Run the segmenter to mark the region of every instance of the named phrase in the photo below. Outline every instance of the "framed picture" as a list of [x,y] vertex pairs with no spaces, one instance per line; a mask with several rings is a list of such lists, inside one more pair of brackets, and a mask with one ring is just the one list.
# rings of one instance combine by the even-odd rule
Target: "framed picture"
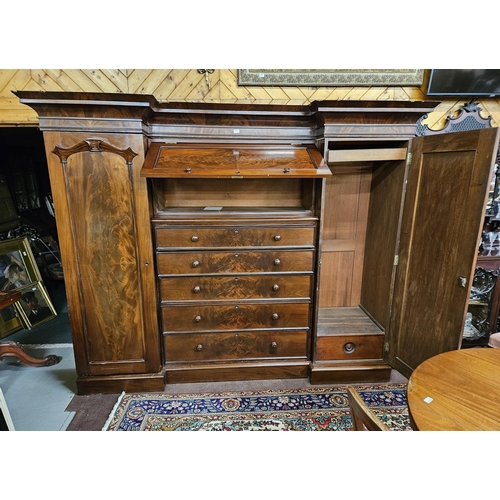
[[10,305],[0,310],[0,339],[1,339],[15,332],[24,328],[24,324],[23,323],[19,312],[14,305]]
[[21,300],[15,303],[16,308],[19,310],[22,317],[23,322],[29,330],[57,316],[56,311],[42,282],[38,281],[19,289],[21,293]]
[[40,282],[42,278],[28,240],[26,237],[4,240],[0,242],[0,290],[12,290],[17,289],[35,282]]

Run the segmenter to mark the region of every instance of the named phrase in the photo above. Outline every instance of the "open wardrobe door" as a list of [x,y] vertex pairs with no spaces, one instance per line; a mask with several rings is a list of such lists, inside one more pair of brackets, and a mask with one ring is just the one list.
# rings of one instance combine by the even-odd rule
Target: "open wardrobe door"
[[387,362],[407,377],[423,361],[442,352],[456,349],[460,346],[488,190],[498,143],[498,128],[487,129],[419,137],[412,141],[412,160],[408,175],[405,204],[403,215],[392,312],[386,347]]

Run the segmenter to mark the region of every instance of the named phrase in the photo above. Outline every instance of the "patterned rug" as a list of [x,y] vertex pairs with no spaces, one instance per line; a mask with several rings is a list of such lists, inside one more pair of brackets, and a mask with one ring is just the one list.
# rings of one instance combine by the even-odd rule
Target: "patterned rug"
[[[352,426],[349,410],[348,396],[344,386],[285,390],[170,395],[161,393],[139,394],[121,394],[103,430],[112,431],[240,431],[244,430],[277,431],[349,431]],[[405,384],[384,384],[380,385],[358,385],[354,386],[366,403],[391,430],[411,430],[407,408]]]

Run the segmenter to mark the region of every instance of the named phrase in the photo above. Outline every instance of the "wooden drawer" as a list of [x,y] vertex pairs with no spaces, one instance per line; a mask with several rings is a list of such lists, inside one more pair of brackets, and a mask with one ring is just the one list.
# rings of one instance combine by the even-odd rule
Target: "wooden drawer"
[[313,251],[287,251],[281,250],[279,251],[251,251],[229,252],[179,252],[157,253],[158,274],[162,275],[177,274],[200,274],[223,273],[250,273],[313,272]]
[[314,227],[285,227],[281,226],[275,227],[244,227],[234,226],[232,227],[192,227],[188,228],[166,227],[156,227],[156,246],[160,249],[164,248],[185,247],[198,248],[202,247],[209,248],[223,247],[284,246],[314,246]]
[[343,335],[321,336],[317,338],[316,349],[316,361],[337,360],[362,359],[382,359],[383,355],[383,347],[385,335],[381,334],[373,335]]
[[309,304],[305,303],[257,304],[250,304],[244,303],[240,305],[219,305],[167,306],[162,306],[163,332],[227,330],[281,328],[309,328]]
[[307,358],[307,330],[302,330],[290,331],[261,331],[226,333],[211,333],[171,334],[163,336],[166,362],[224,360],[253,359],[286,357],[294,357]]
[[240,277],[218,276],[213,277],[201,276],[160,278],[160,295],[162,301],[194,300],[198,301],[207,300],[222,300],[231,299],[236,300],[248,298],[310,298],[311,275],[290,275],[278,274],[276,275],[244,275]]

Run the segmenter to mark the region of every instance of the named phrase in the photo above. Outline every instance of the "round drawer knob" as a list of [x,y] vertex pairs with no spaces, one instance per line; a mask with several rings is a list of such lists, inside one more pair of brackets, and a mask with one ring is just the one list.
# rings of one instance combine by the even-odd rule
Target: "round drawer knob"
[[274,238],[275,241],[279,241],[281,240],[281,236],[279,235],[275,235]]
[[200,322],[202,318],[200,317],[202,316],[197,315],[194,319],[195,322]]
[[343,347],[343,351],[347,354],[351,354],[355,351],[356,347],[356,345],[352,342],[347,342]]
[[203,345],[202,344],[198,344],[196,348],[196,351],[201,351],[203,349]]
[[279,319],[279,315],[277,313],[273,313],[272,315],[272,319],[274,320],[278,320]]
[[196,286],[193,288],[193,292],[195,293],[199,293],[201,291],[201,287],[200,286]]
[[234,232],[234,234],[239,234],[239,230],[237,229],[235,229]]
[[199,239],[200,238],[196,235],[194,235],[191,237],[191,241],[193,242],[197,242]]
[[290,168],[286,167],[288,168],[284,168],[284,170],[283,170],[285,174],[291,173],[290,172]]
[[277,266],[281,264],[281,260],[279,259],[275,259],[274,261],[274,265]]
[[191,169],[192,168],[188,167],[186,168],[185,169],[186,174],[187,173],[191,173]]
[[200,264],[200,262],[196,260],[194,262],[193,260],[192,267],[198,267]]
[[277,342],[274,341],[272,342],[270,347],[273,349],[276,349],[277,347]]
[[278,284],[274,284],[272,287],[272,290],[275,291],[279,291],[280,288]]

